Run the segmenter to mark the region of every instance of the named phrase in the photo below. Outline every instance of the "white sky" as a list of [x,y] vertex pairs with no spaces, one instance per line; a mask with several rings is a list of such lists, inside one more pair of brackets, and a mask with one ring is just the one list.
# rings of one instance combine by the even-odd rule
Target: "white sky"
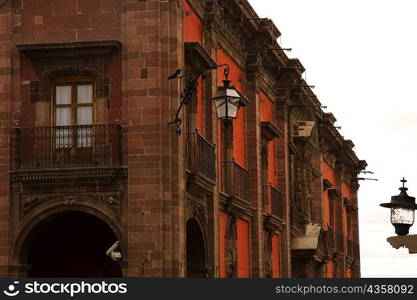
[[[346,139],[352,139],[356,146],[355,150],[359,158],[368,161],[368,169],[376,173],[366,177],[377,177],[379,181],[361,181],[359,196],[362,277],[417,277],[417,254],[409,254],[407,249],[394,249],[386,241],[386,237],[395,235],[394,229],[389,220],[389,210],[378,206],[380,202],[390,202],[390,197],[399,193],[400,180],[404,175],[408,181],[409,195],[417,196],[417,137],[417,92],[415,88],[417,77],[417,2],[413,0],[269,0],[248,0],[260,17],[268,17],[274,21],[283,36],[279,40],[282,47],[294,49],[287,55],[299,58],[306,69],[307,84],[316,86],[314,91],[323,105],[328,105],[328,111],[333,113],[337,119],[336,126],[343,126],[340,131]],[[416,224],[411,228],[410,233],[417,233]]]

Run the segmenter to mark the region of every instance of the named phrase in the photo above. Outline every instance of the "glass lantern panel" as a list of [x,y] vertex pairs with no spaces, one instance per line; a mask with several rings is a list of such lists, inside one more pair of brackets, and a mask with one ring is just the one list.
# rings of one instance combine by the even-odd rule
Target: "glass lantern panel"
[[228,116],[227,116],[230,120],[230,118],[234,119],[237,117],[237,113],[239,106],[239,98],[229,97],[227,98],[228,112],[227,111]]
[[412,225],[414,222],[414,216],[415,214],[413,209],[401,208],[392,208],[391,211],[391,223],[394,224],[405,224]]
[[218,118],[221,119],[225,118],[226,113],[226,109],[225,100],[224,98],[219,98],[218,100],[217,98],[215,104]]
[[226,90],[226,94],[228,97],[232,97],[239,98],[239,96],[238,92],[234,89],[227,88],[229,89]]

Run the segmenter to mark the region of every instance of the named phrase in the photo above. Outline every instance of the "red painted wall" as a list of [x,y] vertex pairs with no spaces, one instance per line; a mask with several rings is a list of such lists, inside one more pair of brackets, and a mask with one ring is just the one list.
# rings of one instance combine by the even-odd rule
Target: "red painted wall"
[[275,233],[272,237],[272,276],[273,278],[277,278],[281,277],[281,271],[280,258],[281,254],[280,247],[280,235]]
[[276,165],[275,146],[275,140],[271,140],[268,144],[268,179],[270,183],[274,186],[276,186]]
[[273,121],[273,103],[272,101],[265,93],[261,92],[259,93],[260,105],[260,116],[261,122],[264,121]]
[[[245,128],[245,108],[240,106],[236,120],[233,121],[233,157],[237,163],[244,167],[246,166],[246,151]],[[217,64],[228,64],[230,69],[229,78],[232,82],[230,83],[237,88],[240,92],[244,93],[243,78],[243,71],[233,60],[222,48],[218,48],[216,55]],[[219,86],[223,85],[224,75],[224,68],[217,68],[217,82]]]
[[202,24],[201,20],[198,15],[194,12],[187,0],[183,0],[184,20],[183,24],[184,40],[186,42],[202,42]]
[[220,210],[219,215],[219,260],[220,268],[219,266],[220,272],[220,278],[225,278],[226,276],[226,266],[225,245],[225,240],[227,223],[229,215],[226,213]]
[[351,199],[350,186],[349,184],[344,181],[342,183],[342,193],[344,198],[346,198]]
[[[274,121],[273,112],[273,103],[271,99],[267,95],[261,91],[259,94],[260,104],[260,116],[261,122],[266,121],[270,121],[270,122]],[[274,186],[276,186],[276,167],[275,144],[275,140],[273,140],[268,143],[268,181]]]
[[[202,43],[203,39],[202,32],[202,21],[189,4],[187,0],[183,0],[184,20],[183,24],[183,28],[184,42],[198,42]],[[197,83],[197,123],[196,125],[199,133],[203,136],[203,121],[204,107],[203,84],[203,80],[200,76]]]
[[348,278],[353,278],[353,270],[351,268],[347,268],[346,271],[345,277]]
[[326,268],[326,272],[325,277],[328,278],[333,278],[334,276],[334,263],[333,261],[329,261],[328,263],[327,261]]
[[247,278],[250,276],[249,253],[249,223],[246,221],[239,218],[237,220],[237,233],[238,237],[237,242],[238,272],[238,278]]

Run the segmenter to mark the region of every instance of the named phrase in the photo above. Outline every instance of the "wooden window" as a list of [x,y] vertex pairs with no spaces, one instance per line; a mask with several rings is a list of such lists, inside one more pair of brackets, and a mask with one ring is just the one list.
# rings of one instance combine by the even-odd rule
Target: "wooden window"
[[81,147],[91,147],[91,127],[94,123],[94,83],[90,78],[82,76],[76,77],[68,77],[59,79],[54,82],[53,89],[54,106],[53,113],[53,124],[56,128],[56,148],[70,148],[74,145]]

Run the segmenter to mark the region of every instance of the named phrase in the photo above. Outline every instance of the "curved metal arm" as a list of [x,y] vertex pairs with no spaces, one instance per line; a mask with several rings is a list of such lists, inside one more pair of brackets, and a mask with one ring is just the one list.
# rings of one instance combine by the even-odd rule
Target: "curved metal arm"
[[[228,80],[228,75],[230,71],[229,65],[227,64],[223,64],[219,65],[216,65],[216,66],[212,68],[206,69],[195,74],[193,79],[189,81],[181,96],[180,103],[180,104],[177,110],[174,121],[168,123],[171,124],[176,124],[177,127],[176,132],[176,136],[180,136],[182,131],[181,130],[182,120],[179,116],[180,113],[183,106],[188,104],[190,100],[194,90],[197,85],[198,80],[200,76],[204,75],[207,72],[220,67],[226,67],[224,71],[225,79]],[[168,77],[169,80],[172,79],[178,78],[185,77],[185,74],[184,76]],[[179,74],[178,69],[175,74]]]

